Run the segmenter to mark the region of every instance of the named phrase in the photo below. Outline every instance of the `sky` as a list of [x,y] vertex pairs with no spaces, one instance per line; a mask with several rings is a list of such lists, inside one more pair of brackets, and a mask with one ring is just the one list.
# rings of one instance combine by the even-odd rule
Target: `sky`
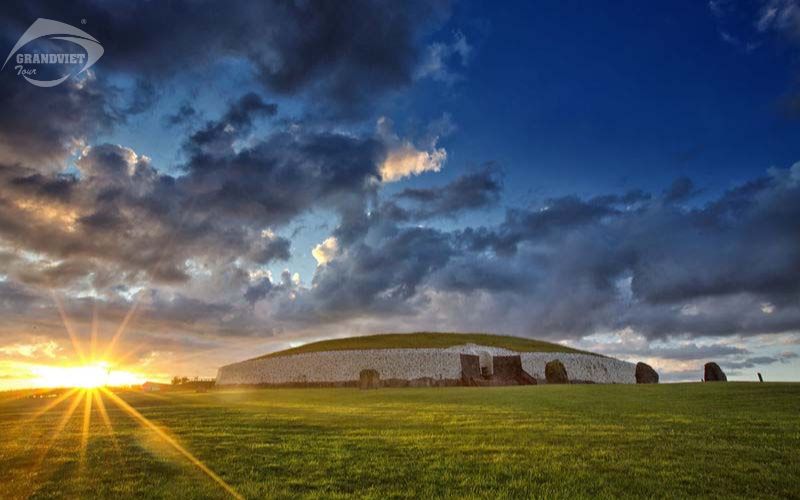
[[[167,380],[174,375],[212,377],[222,365],[315,340],[380,332],[481,331],[543,339],[653,365],[665,381],[699,380],[704,362],[717,361],[733,380],[799,380],[800,376],[800,0],[620,2],[272,1],[245,3],[182,1],[7,1],[0,14],[0,49],[10,51],[37,18],[60,21],[83,31],[102,45],[103,56],[83,72],[81,65],[37,65],[36,78],[69,77],[56,86],[41,87],[25,81],[12,57],[0,77],[0,390],[38,385],[47,369],[103,360],[129,380]],[[45,36],[18,48],[19,53],[85,53],[80,44]]]

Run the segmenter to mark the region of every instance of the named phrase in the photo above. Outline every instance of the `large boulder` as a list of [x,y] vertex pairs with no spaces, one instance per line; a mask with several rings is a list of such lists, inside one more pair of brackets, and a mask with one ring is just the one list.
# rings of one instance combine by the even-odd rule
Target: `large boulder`
[[482,377],[479,356],[466,354],[462,354],[460,355],[462,383],[465,385],[476,385],[481,381]]
[[635,378],[637,384],[654,384],[659,382],[659,376],[657,372],[649,365],[642,362],[637,362],[635,369]]
[[536,379],[523,370],[520,354],[513,356],[494,356],[492,364],[494,372],[493,376],[494,378],[507,384],[532,385],[537,385]]
[[363,390],[366,389],[376,389],[380,387],[380,378],[379,374],[377,370],[371,369],[365,369],[360,372],[359,379],[359,388]]
[[547,384],[568,384],[569,380],[566,369],[560,360],[554,360],[547,363],[545,367],[545,376]]
[[718,382],[716,381],[726,382],[727,378],[725,374],[716,362],[709,362],[704,365],[704,381],[707,382]]

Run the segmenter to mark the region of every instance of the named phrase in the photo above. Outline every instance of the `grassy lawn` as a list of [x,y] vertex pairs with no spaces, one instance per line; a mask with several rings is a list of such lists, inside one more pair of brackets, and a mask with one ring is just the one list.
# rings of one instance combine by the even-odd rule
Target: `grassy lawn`
[[[800,384],[695,384],[648,386],[606,386],[596,385],[477,388],[355,390],[345,389],[286,389],[154,395],[127,392],[116,394],[167,433],[244,497],[453,497],[671,497],[704,496],[723,498],[800,497]],[[33,417],[54,399],[14,399],[0,394],[0,498],[79,497],[153,498],[225,497],[226,492],[163,439],[119,408],[110,396],[103,396],[113,433],[106,424],[95,399],[88,419],[84,418],[85,401],[63,400],[52,411]],[[68,422],[63,418],[70,406],[77,408]]]
[[520,352],[558,352],[594,354],[586,351],[582,351],[558,344],[532,339],[510,336],[479,333],[458,333],[419,332],[415,333],[382,334],[327,340],[306,344],[301,346],[261,356],[255,359],[304,353],[325,351],[402,348],[444,348],[471,343],[480,345],[503,348]]

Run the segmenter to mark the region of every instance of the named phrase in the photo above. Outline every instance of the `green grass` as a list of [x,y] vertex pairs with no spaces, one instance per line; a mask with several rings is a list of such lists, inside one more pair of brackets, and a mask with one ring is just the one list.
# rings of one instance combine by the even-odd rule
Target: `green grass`
[[[800,384],[741,383],[697,384],[630,386],[593,385],[474,388],[356,390],[346,389],[282,389],[153,395],[119,393],[126,401],[165,430],[247,498],[444,497],[522,498],[631,497],[800,498]],[[84,465],[80,465],[82,405],[58,436],[39,467],[37,463],[68,402],[31,422],[32,414],[49,401],[25,399],[0,402],[0,498],[97,498],[222,498],[225,492],[149,431],[106,400],[119,450],[96,409],[92,412]]]
[[297,347],[261,356],[256,359],[304,353],[328,351],[403,348],[444,348],[471,343],[487,346],[503,348],[519,352],[558,352],[592,354],[558,344],[519,337],[478,333],[453,333],[415,332],[417,333],[382,334],[326,340],[307,344]]

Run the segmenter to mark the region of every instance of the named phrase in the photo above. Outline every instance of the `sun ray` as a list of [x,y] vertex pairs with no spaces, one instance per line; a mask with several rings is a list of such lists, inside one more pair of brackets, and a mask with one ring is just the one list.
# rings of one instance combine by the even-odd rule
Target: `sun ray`
[[141,293],[136,296],[134,301],[117,330],[104,351],[104,358],[108,357],[112,354],[116,344],[123,335],[139,306],[142,294]]
[[72,396],[79,391],[79,388],[72,388],[62,394],[32,415],[30,419],[28,419],[28,423],[32,422],[39,418],[42,415],[48,412],[67,399]]
[[52,388],[48,387],[43,387],[35,389],[29,391],[23,390],[20,391],[16,394],[0,399],[0,404],[7,404],[21,399],[30,398],[35,398],[45,394],[53,390]]
[[77,336],[71,325],[61,301],[53,290],[51,294],[56,305],[60,316],[66,330],[70,338],[73,348],[83,364],[86,362],[86,359]]
[[92,323],[91,327],[90,348],[90,354],[91,360],[96,360],[97,348],[97,341],[99,325],[98,326],[98,321],[97,302],[93,301]]
[[[79,389],[75,388],[65,392],[45,405],[30,416],[19,421],[15,426],[7,431],[7,435],[21,436],[18,439],[22,439],[22,431],[27,430],[24,435],[28,445],[37,440],[45,433],[40,425],[38,428],[33,426],[34,422],[43,415],[52,410],[76,393]],[[39,430],[38,436],[36,436],[34,430]]]
[[128,349],[125,353],[121,353],[118,355],[114,355],[114,359],[117,364],[123,364],[127,362],[131,357],[140,352],[141,352],[146,345],[144,342],[140,342],[130,349]]
[[[66,394],[74,395],[73,399],[65,410],[52,432],[50,437],[43,449],[39,452],[34,465],[30,468],[30,474],[34,477],[42,468],[42,466],[50,450],[57,440],[70,420],[83,398],[83,392],[75,390]],[[44,483],[40,477],[37,481],[31,481],[29,486],[32,488],[28,495],[24,495],[26,499],[34,495],[37,489]]]
[[78,391],[75,395],[73,400],[62,416],[53,432],[48,442],[40,453],[39,457],[36,464],[36,469],[40,468],[50,450],[70,420],[72,416],[84,397],[83,391]]
[[83,418],[83,423],[81,433],[80,457],[79,468],[82,472],[84,470],[86,455],[88,446],[89,434],[91,422],[92,403],[95,390],[85,390],[85,400]]
[[238,493],[220,477],[160,428],[115,394],[106,388],[101,388],[102,392],[113,402],[120,408],[145,427],[151,430],[214,481],[233,497],[239,499],[244,498]]
[[118,455],[122,456],[120,445],[116,435],[111,421],[105,406],[101,392],[96,392],[94,400],[99,410],[100,415],[111,438],[114,447]]

